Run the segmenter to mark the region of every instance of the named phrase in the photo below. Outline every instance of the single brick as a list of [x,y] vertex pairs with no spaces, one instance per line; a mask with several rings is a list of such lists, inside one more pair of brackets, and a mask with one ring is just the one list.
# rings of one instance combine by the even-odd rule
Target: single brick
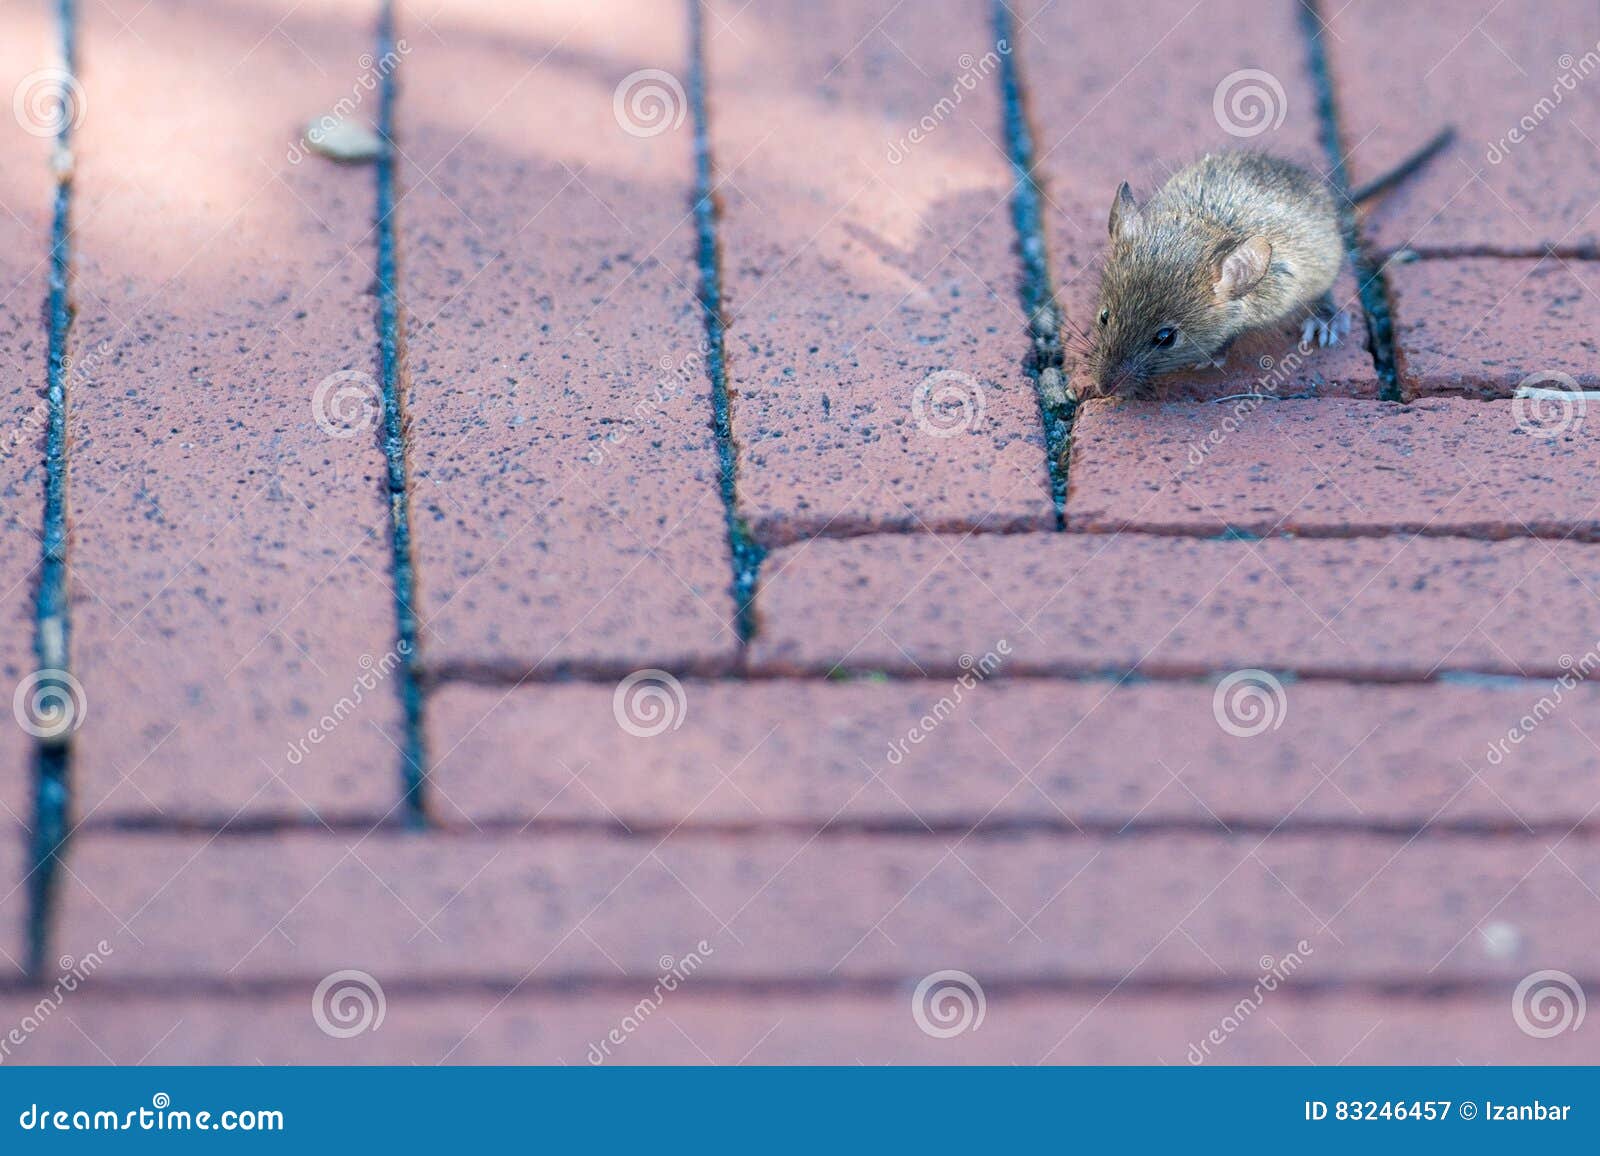
[[[7,1057],[16,1063],[303,1064],[824,1064],[885,1063],[949,1064],[1074,1063],[1168,1064],[1309,1063],[1418,1064],[1593,1063],[1597,1056],[1593,1034],[1572,1029],[1541,1040],[1518,1029],[1505,995],[1379,996],[1356,993],[1304,995],[1290,979],[1258,999],[1252,977],[1235,985],[1191,992],[1131,990],[1048,993],[984,985],[983,1020],[943,1039],[921,1029],[913,1012],[914,977],[892,992],[767,992],[751,994],[696,990],[692,980],[661,996],[660,1006],[641,1015],[639,1001],[657,1002],[653,979],[634,980],[614,990],[432,993],[386,990],[382,1025],[340,1039],[319,1029],[311,1011],[311,980],[295,993],[219,995],[135,991],[110,995],[83,988],[72,996],[73,1018],[51,1017]],[[33,1001],[0,996],[0,1017],[16,1023],[33,1009]],[[1241,1016],[1240,999],[1255,1009]]]
[[1434,822],[1523,830],[1525,824],[1564,831],[1585,818],[1592,804],[1600,753],[1583,735],[1600,689],[1577,683],[1600,658],[1594,655],[1560,682],[1510,679],[1495,685],[1355,686],[1324,682],[1296,682],[1259,722],[1261,734],[1239,735],[1246,703],[1208,684],[981,679],[987,660],[956,680],[683,682],[682,705],[654,736],[631,733],[617,723],[611,686],[527,685],[514,692],[460,685],[442,687],[430,699],[428,722],[436,756],[431,785],[445,825],[583,823],[642,833],[685,824],[744,829],[854,827],[912,832],[1013,824],[1105,830],[1174,824],[1214,829],[1331,823],[1404,829]]
[[1585,0],[1554,0],[1534,8],[1526,5],[1466,6],[1444,0],[1398,5],[1374,0],[1324,6],[1325,44],[1330,58],[1354,184],[1388,171],[1444,124],[1458,131],[1452,148],[1371,205],[1368,231],[1381,247],[1450,251],[1470,249],[1541,254],[1549,247],[1595,251],[1600,233],[1594,190],[1600,182],[1600,99],[1588,79],[1600,66],[1600,25]]
[[[1463,394],[1480,397],[1512,397],[1520,384],[1573,391],[1600,389],[1594,289],[1582,265],[1554,258],[1535,261],[1483,258],[1463,260],[1428,260],[1391,266],[1389,278],[1394,302],[1397,363],[1403,389],[1409,397],[1431,394]],[[1589,402],[1575,398],[1571,405],[1586,407]]]
[[1304,975],[1324,983],[1414,981],[1516,982],[1535,963],[1580,973],[1600,948],[1600,927],[1580,917],[1600,871],[1600,851],[1587,835],[1567,837],[1553,855],[1549,838],[1411,837],[1279,832],[1272,834],[971,838],[778,835],[754,838],[681,834],[637,839],[562,835],[409,837],[395,831],[353,840],[319,834],[269,836],[107,835],[79,839],[57,934],[62,944],[108,940],[116,950],[101,974],[119,979],[188,977],[231,982],[319,978],[338,968],[361,968],[384,982],[581,982],[586,977],[651,976],[694,951],[698,976],[746,980],[914,978],[951,965],[1001,981],[1162,983],[1257,974],[1261,957],[1301,953]]
[[[1059,301],[1070,325],[1085,334],[1093,329],[1109,211],[1118,183],[1127,179],[1141,202],[1177,170],[1208,150],[1267,149],[1325,173],[1314,93],[1306,69],[1306,50],[1293,5],[1263,7],[1244,0],[1225,0],[1200,7],[1178,0],[1087,13],[1068,6],[1035,0],[1015,6],[1019,28],[1017,58],[1032,114],[1046,234]],[[1366,337],[1355,279],[1347,271],[1333,292],[1355,322],[1350,334],[1338,348],[1300,351],[1298,323],[1243,340],[1229,353],[1226,369],[1175,376],[1162,384],[1167,396],[1213,398],[1241,392],[1376,396],[1378,385]],[[1230,30],[1224,38],[1211,34],[1216,27]]]
[[424,622],[423,661],[431,667],[490,666],[519,673],[569,663],[725,666],[738,648],[702,318],[696,295],[691,119],[683,99],[688,60],[684,11],[664,4],[620,21],[536,17],[518,0],[488,3],[402,4],[402,30],[419,48],[404,64],[400,227],[410,363],[411,503]]
[[[839,667],[912,673],[956,670],[960,655],[981,655],[1005,641],[1015,650],[1005,673],[1122,671],[1219,672],[1258,667],[1354,677],[1419,678],[1459,670],[1553,676],[1564,670],[1557,660],[1593,650],[1600,635],[1600,614],[1590,588],[1600,550],[1580,543],[1533,540],[1494,542],[1402,537],[1354,540],[1203,540],[1126,534],[950,539],[929,536],[816,543],[769,559],[761,594],[762,626],[750,655],[756,668],[774,672],[827,672]],[[1529,607],[1560,607],[1559,613],[1529,613]]]
[[1001,126],[1000,69],[1010,46],[997,44],[985,4],[953,0],[904,5],[892,0],[794,0],[748,8],[731,1],[711,6],[707,19],[714,155],[718,168],[724,279],[729,312],[728,369],[740,455],[739,499],[759,538],[772,543],[869,529],[1048,528],[1054,525],[1035,388],[1023,369],[1029,330],[1018,296],[1019,265],[1009,203],[1013,181]]
[[[21,688],[25,705],[30,697],[22,684],[39,666],[34,650],[36,604],[45,480],[44,445],[49,413],[46,398],[49,326],[46,318],[53,202],[57,188],[51,174],[53,76],[41,73],[53,62],[48,51],[55,28],[54,13],[46,6],[7,0],[0,8],[6,32],[0,39],[0,93],[14,95],[20,115],[0,115],[0,154],[8,158],[0,171],[0,378],[6,385],[0,404],[0,839],[32,826],[35,741],[14,716],[14,697]],[[16,881],[0,878],[0,893]],[[10,947],[7,935],[0,931],[0,947]]]
[[1336,399],[1272,402],[1246,399],[1222,405],[1115,405],[1097,400],[1080,411],[1074,434],[1068,518],[1069,528],[1211,534],[1227,531],[1337,535],[1399,531],[1503,537],[1530,534],[1600,537],[1600,510],[1590,498],[1588,481],[1600,446],[1600,424],[1573,421],[1563,428],[1541,423],[1535,410],[1519,403],[1436,398],[1405,406]]
[[[74,764],[78,818],[385,813],[399,797],[399,699],[391,678],[395,627],[374,369],[370,171],[341,168],[307,152],[296,127],[348,97],[372,43],[370,9],[284,15],[244,8],[220,12],[200,0],[153,6],[119,0],[80,13],[89,108],[78,140],[75,217],[77,323],[71,388],[73,652],[89,703]],[[173,69],[161,53],[127,50],[133,37],[189,62]]]

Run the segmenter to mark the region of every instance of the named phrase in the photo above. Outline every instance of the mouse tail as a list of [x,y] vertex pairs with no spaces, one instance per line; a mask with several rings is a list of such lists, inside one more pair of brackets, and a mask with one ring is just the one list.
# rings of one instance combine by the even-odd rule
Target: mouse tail
[[1454,140],[1455,131],[1453,126],[1446,126],[1423,146],[1385,174],[1350,191],[1349,198],[1354,204],[1360,204],[1388,190],[1411,176]]

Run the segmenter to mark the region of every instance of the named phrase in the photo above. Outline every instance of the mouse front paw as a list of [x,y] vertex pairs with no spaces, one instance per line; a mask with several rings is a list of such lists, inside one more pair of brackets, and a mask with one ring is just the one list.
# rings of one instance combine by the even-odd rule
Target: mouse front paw
[[1307,317],[1303,322],[1301,341],[1305,345],[1315,344],[1324,348],[1337,345],[1341,338],[1349,333],[1352,326],[1351,317],[1347,311],[1341,310],[1327,316],[1316,314]]

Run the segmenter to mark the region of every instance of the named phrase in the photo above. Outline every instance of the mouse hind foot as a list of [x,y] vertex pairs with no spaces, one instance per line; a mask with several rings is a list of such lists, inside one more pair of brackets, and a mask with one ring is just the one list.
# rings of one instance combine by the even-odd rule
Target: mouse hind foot
[[1337,345],[1341,339],[1349,333],[1352,327],[1352,321],[1349,312],[1336,307],[1330,292],[1318,300],[1302,323],[1301,336],[1302,345],[1315,345],[1325,348]]

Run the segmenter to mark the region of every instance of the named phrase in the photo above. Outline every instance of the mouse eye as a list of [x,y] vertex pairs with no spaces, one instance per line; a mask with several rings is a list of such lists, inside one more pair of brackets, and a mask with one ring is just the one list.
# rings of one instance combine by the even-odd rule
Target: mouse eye
[[1109,323],[1109,310],[1103,308],[1098,315],[1098,324],[1103,328]]
[[1163,327],[1156,332],[1152,340],[1152,344],[1157,347],[1166,348],[1173,346],[1178,338],[1178,330],[1173,327]]

